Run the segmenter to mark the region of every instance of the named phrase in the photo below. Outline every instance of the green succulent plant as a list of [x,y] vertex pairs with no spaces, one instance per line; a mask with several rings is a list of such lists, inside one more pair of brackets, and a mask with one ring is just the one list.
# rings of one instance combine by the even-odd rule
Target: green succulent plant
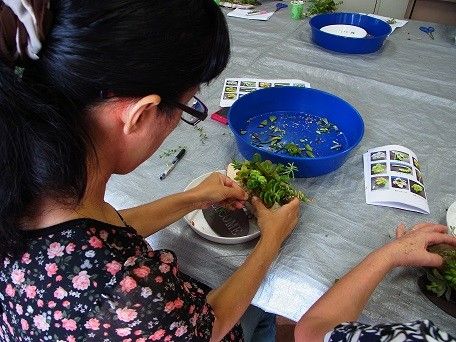
[[344,2],[340,1],[337,2],[333,0],[308,0],[309,6],[307,10],[306,15],[309,16],[316,14],[322,13],[333,12],[337,10],[337,6],[343,3]]
[[429,282],[427,286],[428,290],[434,293],[438,296],[445,296],[446,300],[450,301],[453,297],[453,301],[456,294],[456,248],[445,244],[441,244],[430,247],[429,251],[441,255],[444,261],[442,266],[439,268],[431,268],[426,270],[427,277]]
[[384,164],[373,164],[371,168],[373,174],[375,174],[384,173],[386,170],[386,165]]
[[424,189],[421,185],[417,184],[413,184],[411,187],[414,192],[418,193],[424,190]]
[[233,166],[237,171],[235,179],[244,187],[247,192],[260,198],[264,202],[265,206],[269,208],[276,204],[282,205],[288,203],[294,196],[303,202],[307,202],[309,200],[302,191],[297,190],[290,184],[290,180],[295,177],[293,173],[297,171],[297,167],[291,163],[287,165],[273,163],[269,160],[262,160],[260,154],[255,154],[252,159],[241,162],[237,161],[233,161]]
[[375,185],[382,187],[386,185],[388,182],[388,180],[387,179],[383,177],[380,177],[375,179]]

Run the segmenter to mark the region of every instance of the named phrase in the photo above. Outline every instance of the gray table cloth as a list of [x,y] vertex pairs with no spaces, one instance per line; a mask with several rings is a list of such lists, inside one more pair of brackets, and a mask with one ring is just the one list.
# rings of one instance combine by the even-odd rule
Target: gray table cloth
[[[454,39],[455,27],[435,24],[434,41],[418,29],[422,22],[411,21],[391,34],[381,51],[366,55],[348,55],[327,51],[311,43],[309,20],[293,21],[287,9],[278,12],[265,22],[228,18],[232,45],[232,55],[229,65],[220,77],[202,90],[200,98],[205,101],[211,112],[218,108],[224,77],[299,79],[310,82],[311,87],[327,91],[344,99],[358,109],[365,122],[365,137],[340,169],[325,176],[296,180],[296,185],[315,200],[302,206],[302,217],[297,227],[285,243],[253,300],[253,304],[271,312],[296,320],[339,278],[372,251],[390,240],[394,235],[394,229],[401,222],[409,226],[422,221],[445,222],[446,210],[456,199],[456,50]],[[106,200],[119,209],[135,206],[182,190],[195,178],[205,173],[222,169],[234,158],[241,158],[229,128],[209,119],[198,125],[209,138],[203,143],[199,131],[183,123],[171,134],[155,154],[133,172],[124,176],[114,176],[108,184]],[[431,214],[425,215],[396,209],[365,204],[362,155],[367,149],[387,144],[401,144],[413,150],[421,162]],[[205,240],[196,234],[182,219],[147,239],[154,248],[167,248],[176,252],[182,271],[213,287],[219,286],[245,259],[257,241],[236,245],[222,245]],[[456,334],[456,320],[432,304],[420,291],[416,281],[422,270],[398,268],[388,275],[375,291],[360,318],[367,323],[404,322],[420,319],[429,319],[448,333]],[[158,178],[172,157],[159,158],[160,153],[180,146],[188,148],[185,157],[164,181]],[[273,7],[274,3],[265,3],[264,7]]]

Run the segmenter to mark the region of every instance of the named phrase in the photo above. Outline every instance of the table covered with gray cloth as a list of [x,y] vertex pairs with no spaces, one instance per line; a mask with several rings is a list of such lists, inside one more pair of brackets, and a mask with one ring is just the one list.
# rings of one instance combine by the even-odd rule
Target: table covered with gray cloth
[[[308,20],[292,21],[287,10],[281,10],[264,22],[227,17],[231,36],[232,56],[227,68],[219,78],[201,90],[200,98],[205,101],[211,112],[218,108],[224,77],[299,79],[310,82],[311,86],[340,96],[359,110],[365,122],[365,137],[339,170],[324,176],[296,180],[296,185],[315,200],[302,206],[302,216],[297,227],[285,243],[253,300],[253,304],[266,310],[296,320],[339,278],[372,251],[390,240],[394,235],[394,229],[401,222],[409,226],[422,221],[445,222],[446,210],[456,198],[456,47],[454,43],[455,27],[435,24],[434,41],[418,29],[422,22],[411,21],[390,36],[381,51],[366,55],[349,55],[330,52],[312,44]],[[222,169],[234,158],[241,158],[229,128],[209,119],[199,125],[208,138],[205,144],[201,142],[200,132],[182,122],[152,157],[130,174],[112,177],[108,185],[106,200],[119,209],[139,205],[182,190],[195,178],[205,173]],[[413,150],[421,162],[431,214],[426,215],[396,209],[365,204],[362,155],[367,149],[387,144],[401,144]],[[182,219],[147,239],[154,248],[168,248],[176,253],[182,271],[213,287],[217,287],[241,265],[257,241],[234,245],[222,245],[205,240],[196,234]],[[367,323],[406,322],[418,319],[429,319],[449,333],[456,334],[456,320],[433,305],[420,291],[416,282],[421,270],[398,268],[388,275],[375,291],[360,319]],[[159,177],[172,157],[159,158],[160,154],[179,145],[187,147],[187,154],[165,180],[160,181]]]

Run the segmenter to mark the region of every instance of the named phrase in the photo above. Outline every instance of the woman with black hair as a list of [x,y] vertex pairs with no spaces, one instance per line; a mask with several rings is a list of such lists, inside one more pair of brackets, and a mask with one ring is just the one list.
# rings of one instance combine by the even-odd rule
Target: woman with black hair
[[129,341],[162,340],[243,340],[243,331],[238,322],[246,310],[282,243],[296,225],[299,214],[299,202],[295,200],[275,211],[266,210],[259,200],[254,200],[262,235],[247,261],[221,286],[213,290],[180,272],[174,254],[166,250],[152,250],[143,238],[163,228],[195,209],[218,203],[231,207],[241,207],[248,195],[227,177],[215,173],[196,188],[147,204],[118,212],[104,200],[106,184],[112,174],[126,174],[152,155],[180,121],[183,111],[187,113],[186,122],[192,125],[207,117],[207,108],[194,96],[200,85],[217,77],[226,66],[229,55],[229,38],[224,17],[214,0],[4,0],[0,4],[0,235],[0,340],[8,341],[63,340]]

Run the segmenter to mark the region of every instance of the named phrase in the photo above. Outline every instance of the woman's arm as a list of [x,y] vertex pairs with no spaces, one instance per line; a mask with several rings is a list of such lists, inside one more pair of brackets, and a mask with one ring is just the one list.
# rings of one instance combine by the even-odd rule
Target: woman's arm
[[156,201],[132,208],[119,211],[127,223],[136,229],[139,234],[146,237],[164,228],[170,224],[180,219],[191,211],[198,209],[206,208],[215,203],[220,203],[228,207],[238,208],[242,207],[247,195],[235,182],[219,173],[213,173],[198,186],[187,191],[167,196]]
[[164,228],[170,224],[177,221],[188,213],[196,209],[197,209],[197,202],[195,201],[191,192],[183,192],[168,196],[147,204],[141,205],[137,207],[121,210],[120,213],[127,223],[136,229],[141,236],[146,237]]
[[384,257],[381,250],[377,250],[369,255],[351,271],[341,279],[310,308],[300,320],[295,329],[295,341],[322,341],[326,333],[330,331],[341,322],[350,321],[355,321],[361,313],[371,294],[384,277],[393,267],[389,259]]
[[358,265],[341,279],[310,308],[299,321],[295,329],[295,341],[322,341],[326,333],[342,322],[357,320],[373,291],[391,269],[398,266],[440,266],[443,258],[427,251],[427,247],[434,244],[445,243],[456,245],[456,238],[446,235],[446,226],[428,223],[423,223],[416,226],[407,233],[403,225],[399,226],[397,232],[397,239],[370,254]]
[[229,331],[239,320],[251,302],[270,266],[277,256],[280,247],[282,243],[290,233],[297,223],[299,215],[299,200],[295,199],[289,203],[276,210],[270,210],[264,207],[259,199],[253,198],[253,204],[257,212],[258,224],[261,230],[261,237],[255,248],[240,268],[224,283],[219,288],[215,289],[209,293],[207,300],[214,310],[216,319],[213,328],[211,341],[218,341],[224,337]]

